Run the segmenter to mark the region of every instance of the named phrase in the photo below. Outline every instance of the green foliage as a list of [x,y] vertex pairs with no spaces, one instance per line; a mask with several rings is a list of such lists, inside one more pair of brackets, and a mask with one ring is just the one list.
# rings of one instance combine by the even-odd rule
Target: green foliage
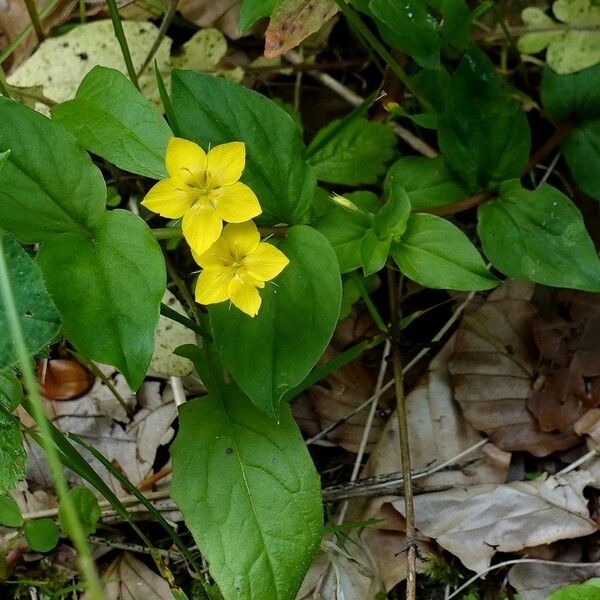
[[24,531],[25,537],[29,546],[33,551],[40,552],[49,552],[55,548],[59,539],[59,530],[54,521],[46,518],[29,521],[25,524]]
[[242,139],[246,145],[246,166],[241,180],[252,188],[257,195],[263,210],[262,220],[269,222],[299,223],[310,207],[316,186],[315,174],[304,158],[305,149],[300,132],[292,119],[284,110],[262,95],[229,81],[188,71],[175,71],[172,78],[173,100],[174,111],[181,135],[196,142],[203,147]]
[[154,334],[159,316],[159,307],[166,285],[163,259],[159,246],[146,225],[138,217],[127,211],[117,209],[104,214],[95,229],[95,237],[91,239],[78,233],[66,234],[42,246],[38,254],[38,262],[43,270],[48,288],[63,318],[66,335],[83,353],[120,369],[132,387],[137,389],[143,380],[154,348]]
[[[60,327],[60,317],[52,300],[44,285],[39,267],[15,239],[8,235],[0,232],[2,236],[8,268],[16,304],[22,324],[27,346],[31,353],[35,353],[52,341],[59,331]],[[17,362],[16,352],[10,335],[3,335],[0,341],[0,370]],[[3,304],[0,302],[0,329],[5,332],[9,329]]]
[[52,111],[53,120],[64,127],[74,135],[87,150],[104,158],[120,168],[130,172],[158,179],[166,177],[165,154],[168,141],[173,134],[164,120],[153,105],[144,97],[123,74],[116,70],[97,66],[85,77],[79,87],[75,99],[56,106]]
[[[83,533],[86,537],[96,532],[98,522],[101,516],[101,510],[95,495],[89,488],[83,486],[79,486],[71,489],[67,492],[71,498],[78,516],[79,523]],[[66,513],[65,505],[62,501],[59,505],[59,520],[62,531],[67,535],[72,537],[72,533],[69,529]]]
[[0,495],[0,525],[8,527],[20,527],[24,521],[17,503],[11,496],[5,495]]
[[341,121],[335,119],[318,132],[307,149],[309,156],[308,162],[312,165],[319,180],[324,182],[351,185],[374,184],[385,174],[385,165],[393,156],[397,138],[388,126],[357,117],[340,128]]
[[245,33],[258,19],[271,15],[278,0],[242,0],[240,9],[239,24],[240,33]]
[[566,196],[552,186],[543,185],[534,191],[524,190],[516,179],[502,184],[499,191],[499,198],[483,204],[479,209],[479,233],[485,253],[496,268],[508,276],[527,279],[547,285],[572,288],[590,291],[600,291],[600,265],[594,245],[587,232],[580,212]]
[[209,309],[215,343],[225,365],[237,383],[258,409],[273,417],[278,417],[280,400],[287,391],[297,385],[308,373],[320,357],[330,339],[338,319],[341,300],[341,281],[335,253],[325,237],[308,226],[296,226],[289,229],[287,236],[278,246],[291,261],[274,284],[268,284],[262,292],[262,305],[257,316],[252,319],[239,311],[231,311],[226,304],[216,304]]
[[379,238],[373,229],[368,229],[360,242],[361,263],[365,277],[372,275],[382,269],[387,260],[392,240],[390,237]]
[[600,586],[596,585],[598,580],[591,580],[588,582],[580,584],[570,585],[554,592],[549,596],[547,600],[600,600]]
[[440,289],[469,290],[486,290],[494,287],[500,282],[488,272],[480,255],[464,233],[448,221],[436,216],[424,214],[414,214],[409,218],[407,229],[400,241],[392,242],[391,255],[402,272],[411,279],[424,286]]
[[541,94],[545,112],[549,118],[558,123],[571,120],[576,124],[563,143],[561,147],[572,174],[579,188],[593,198],[600,201],[600,64],[573,75],[558,75],[548,68],[544,70],[541,89]]
[[21,430],[18,419],[11,414],[16,408],[20,402],[22,395],[21,385],[15,377],[5,372],[0,372],[0,494],[4,494],[14,488],[17,482],[23,478],[25,474],[27,457],[23,444]]
[[446,95],[446,109],[439,119],[438,142],[448,166],[464,183],[470,193],[497,188],[502,181],[519,176],[526,164],[530,150],[530,133],[526,117],[520,105],[510,98],[488,57],[478,48],[471,47],[467,51],[452,79]]
[[261,598],[277,600],[293,600],[319,545],[322,531],[322,510],[319,480],[303,440],[287,405],[281,409],[279,423],[275,423],[258,410],[232,385],[212,392],[208,398],[189,402],[180,407],[180,431],[172,448],[173,466],[172,495],[181,510],[198,546],[208,561],[213,575],[226,600],[255,600]]

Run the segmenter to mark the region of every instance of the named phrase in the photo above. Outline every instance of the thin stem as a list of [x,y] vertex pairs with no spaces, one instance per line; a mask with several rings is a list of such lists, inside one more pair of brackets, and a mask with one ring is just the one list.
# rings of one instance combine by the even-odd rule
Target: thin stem
[[156,240],[170,239],[174,239],[183,237],[182,229],[178,227],[168,227],[164,228],[155,228],[151,230]]
[[43,403],[38,387],[17,309],[7,264],[2,237],[0,235],[0,291],[8,322],[8,326],[20,364],[26,389],[30,398],[33,415],[41,433],[41,443],[47,457],[49,467],[61,505],[64,509],[64,515],[70,536],[77,551],[79,564],[90,593],[91,600],[102,600],[104,596],[89,546],[85,536],[72,498],[69,494],[66,479],[63,472],[60,459],[56,448],[52,442],[52,431],[44,412]]
[[185,326],[206,339],[210,339],[208,333],[204,330],[203,326],[174,310],[164,303],[161,303],[160,308],[160,314]]
[[364,303],[369,313],[377,326],[382,332],[387,333],[388,329],[384,321],[372,300],[371,299],[365,287],[361,277],[357,271],[352,271],[350,275],[353,282],[356,286]]
[[45,36],[40,19],[35,1],[36,0],[25,0],[26,7],[28,12],[34,29],[38,40],[40,42],[44,41]]
[[408,432],[408,422],[406,410],[406,401],[404,387],[402,359],[397,341],[399,316],[398,295],[398,284],[395,270],[388,265],[389,300],[391,316],[392,348],[392,358],[396,397],[396,407],[399,429],[399,436],[404,489],[405,513],[407,545],[407,577],[406,600],[416,600],[416,535],[414,514],[413,489]]
[[79,16],[80,22],[81,24],[85,24],[87,20],[86,1],[87,0],[79,0]]
[[137,78],[141,77],[144,72],[152,61],[157,52],[176,13],[178,6],[180,0],[169,0],[169,3],[155,40],[142,65],[137,72]]
[[131,81],[139,91],[139,84],[129,48],[122,24],[117,5],[115,0],[107,0],[107,4],[112,22],[115,35],[119,43],[128,74]]
[[335,0],[340,10],[348,21],[351,27],[355,29],[384,61],[390,69],[421,104],[428,110],[432,109],[431,103],[423,96],[413,83],[411,79],[384,46],[362,21],[358,14],[347,4],[345,0]]
[[525,174],[531,171],[541,162],[558,146],[564,141],[573,130],[575,123],[572,121],[566,121],[559,125],[550,138],[539,148],[534,153],[531,157],[523,174]]

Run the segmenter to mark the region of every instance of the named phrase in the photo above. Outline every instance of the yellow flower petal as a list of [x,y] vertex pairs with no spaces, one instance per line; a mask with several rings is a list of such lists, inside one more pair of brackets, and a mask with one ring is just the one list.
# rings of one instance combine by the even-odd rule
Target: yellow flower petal
[[228,288],[229,296],[233,304],[243,312],[253,317],[257,314],[262,302],[261,298],[256,286],[252,284],[250,277],[240,277],[239,275],[231,279]]
[[223,267],[232,265],[238,258],[232,254],[232,249],[227,239],[222,234],[217,241],[204,253],[200,255],[192,250],[193,257],[197,264],[203,268],[212,267]]
[[245,163],[245,144],[242,142],[232,142],[215,146],[214,148],[210,149],[207,155],[207,184],[209,188],[213,188],[230,185],[238,181],[244,169]]
[[207,156],[203,149],[193,142],[180,138],[174,137],[169,140],[166,155],[166,167],[170,177],[188,185],[204,186],[205,182],[207,163]]
[[233,269],[218,267],[210,267],[203,270],[198,279],[195,290],[195,298],[198,303],[205,305],[217,303],[225,301],[229,299],[228,287],[234,275]]
[[186,212],[183,217],[182,226],[183,234],[186,240],[192,249],[196,254],[200,255],[207,251],[210,247],[220,236],[222,229],[222,221],[214,208],[208,205],[202,205],[198,203]]
[[229,224],[224,227],[222,235],[220,239],[227,247],[230,255],[233,261],[238,261],[243,259],[256,250],[260,242],[260,235],[256,226],[252,220],[247,222],[235,224]]
[[244,259],[243,266],[252,277],[261,281],[268,281],[274,278],[289,264],[289,260],[279,249],[272,245],[267,243],[260,243],[256,249]]
[[222,219],[228,222],[235,223],[240,223],[251,219],[261,214],[262,210],[256,196],[252,190],[244,184],[238,182],[231,185],[215,189],[210,191],[209,197]]
[[176,182],[172,179],[167,179],[158,182],[148,192],[141,204],[153,212],[157,213],[166,218],[180,218],[192,206],[193,198],[193,194],[190,189]]

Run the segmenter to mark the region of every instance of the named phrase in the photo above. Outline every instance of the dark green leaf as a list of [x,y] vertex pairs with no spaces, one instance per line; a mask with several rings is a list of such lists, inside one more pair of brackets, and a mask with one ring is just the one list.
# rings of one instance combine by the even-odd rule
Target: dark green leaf
[[181,510],[199,548],[208,561],[211,574],[218,584],[226,600],[293,600],[318,548],[322,533],[322,508],[319,479],[288,405],[282,407],[278,424],[258,410],[232,385],[204,399],[185,403],[180,409],[180,430],[172,447],[173,469],[172,496]]
[[15,375],[8,371],[0,372],[0,404],[9,412],[13,412],[20,404],[23,396],[22,387],[20,382]]
[[98,155],[120,168],[133,173],[158,179],[166,178],[165,157],[167,144],[173,134],[163,118],[149,101],[141,95],[125,75],[113,69],[97,66],[85,76],[78,89],[75,99],[61,104],[52,109],[52,119],[74,135],[88,151]]
[[18,481],[24,478],[25,474],[27,457],[23,444],[21,430],[18,419],[11,414],[18,406],[22,398],[22,390],[20,382],[10,372],[0,372],[0,494],[4,494],[14,489]]
[[[314,168],[318,179],[325,182],[350,185],[373,184],[385,173],[385,164],[393,157],[396,140],[395,135],[389,127],[380,123],[372,122],[362,118],[351,121],[317,151],[310,155],[309,162]],[[329,136],[330,132],[339,126],[340,120],[334,120],[318,132],[308,149],[311,154],[311,148],[319,145],[323,139]]]
[[154,348],[154,337],[166,281],[164,261],[159,247],[148,227],[141,219],[127,211],[117,209],[106,213],[96,227],[95,237],[91,239],[78,234],[66,234],[42,245],[37,257],[48,288],[63,318],[65,332],[70,341],[87,356],[95,360],[113,365],[121,370],[132,388],[137,389],[143,380]]
[[384,40],[393,47],[411,56],[421,67],[429,69],[437,69],[440,65],[440,58],[441,40],[436,21],[428,12],[426,3],[421,0],[408,0],[401,2],[394,0],[371,0],[369,7],[375,19],[380,32]]
[[563,152],[577,186],[585,193],[595,199],[600,201],[600,119],[585,122],[575,128],[561,146]]
[[0,152],[11,150],[0,173],[0,226],[24,243],[33,243],[51,239],[64,232],[78,232],[82,235],[89,235],[101,217],[105,206],[106,190],[102,174],[72,135],[42,115],[16,102],[0,97]]
[[[8,235],[0,232],[2,237],[4,250],[16,304],[25,337],[25,342],[30,353],[34,354],[53,340],[60,330],[60,316],[49,294],[44,285],[39,267],[15,239]],[[0,340],[0,369],[13,364],[18,360],[11,336],[5,333]],[[0,301],[0,331],[8,332],[8,325],[3,303]]]
[[48,552],[55,548],[59,539],[59,529],[52,520],[45,518],[35,520],[25,523],[24,531],[25,537],[29,546],[33,551],[40,552]]
[[0,495],[0,525],[8,527],[20,527],[23,523],[23,518],[18,505],[12,497],[7,495]]
[[301,382],[320,357],[330,340],[339,315],[341,296],[341,280],[336,256],[330,244],[322,234],[308,226],[291,227],[286,239],[281,242],[280,248],[291,262],[276,280],[261,291],[262,305],[257,316],[252,318],[224,303],[212,306],[209,310],[216,345],[225,365],[240,387],[262,412],[277,418],[280,401],[286,391]]
[[[96,497],[92,491],[88,488],[83,486],[79,486],[71,489],[67,492],[73,503],[78,516],[78,519],[82,532],[86,537],[96,532],[98,522],[101,516],[101,510]],[[72,536],[65,514],[64,502],[59,503],[59,510],[58,515],[61,528],[66,535]]]
[[187,71],[175,71],[172,76],[173,104],[181,135],[194,141],[204,147],[232,141],[242,141],[246,144],[247,160],[242,180],[250,186],[257,195],[263,210],[262,221],[297,223],[310,207],[314,195],[316,180],[313,170],[304,159],[305,148],[298,127],[286,112],[266,97],[240,85],[222,79]]
[[446,94],[446,109],[440,119],[438,133],[438,142],[449,168],[464,182],[470,193],[496,188],[502,181],[519,176],[527,162],[530,150],[530,133],[525,113],[519,104],[510,98],[508,91],[504,89],[491,61],[479,48],[471,47],[466,53],[453,77]]
[[552,186],[543,185],[534,191],[524,190],[516,179],[500,185],[500,198],[482,204],[479,208],[479,233],[485,253],[497,269],[508,276],[530,280],[547,285],[572,288],[600,292],[600,262],[597,257],[595,247],[586,230],[581,213],[568,198]]
[[391,237],[380,239],[376,234],[373,229],[369,229],[365,234],[360,245],[361,261],[365,277],[372,275],[383,268],[387,259],[392,239]]
[[464,186],[449,172],[443,157],[429,158],[412,156],[402,158],[392,165],[388,172],[384,186],[387,194],[390,189],[392,180],[396,181],[404,188],[407,193],[414,211],[425,209],[452,203],[467,197],[468,193]]
[[471,22],[472,18],[469,9],[464,0],[439,0],[435,2],[430,2],[431,5],[436,7],[440,12],[442,17],[441,22],[440,32],[444,46],[454,54],[464,51],[470,42]]
[[242,0],[240,9],[239,24],[240,33],[245,33],[259,18],[271,16],[277,0]]
[[[351,211],[335,205],[330,208],[328,212],[317,220],[312,226],[327,238],[333,247],[339,262],[340,272],[345,273],[361,267],[360,243],[367,230],[372,227],[372,222],[367,214]],[[370,192],[354,192],[344,196],[352,202],[360,209],[367,213],[375,213],[380,206],[377,196]]]
[[433,70],[425,69],[420,70],[412,76],[413,83],[422,96],[428,100],[432,106],[438,113],[443,112],[445,104],[445,97],[450,81],[450,76],[446,68],[442,66],[440,69]]
[[488,272],[479,253],[463,232],[447,220],[432,215],[422,214],[412,214],[409,220],[407,229],[401,240],[392,244],[391,254],[401,271],[411,279],[424,286],[437,289],[448,289],[469,291],[474,290],[485,290],[496,286],[500,282]]

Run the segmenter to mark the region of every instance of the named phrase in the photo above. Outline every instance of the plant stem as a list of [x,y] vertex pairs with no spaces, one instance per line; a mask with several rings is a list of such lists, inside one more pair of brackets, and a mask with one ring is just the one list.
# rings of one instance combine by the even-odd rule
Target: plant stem
[[0,289],[8,323],[8,327],[20,364],[26,389],[30,398],[33,415],[41,433],[41,442],[47,457],[49,467],[61,505],[64,509],[64,515],[70,534],[78,555],[78,561],[92,600],[103,600],[104,596],[90,549],[82,529],[74,502],[68,492],[68,488],[57,450],[52,441],[52,432],[45,415],[41,396],[38,387],[17,309],[7,264],[2,237],[0,235]]
[[80,22],[81,24],[85,24],[87,19],[86,8],[86,0],[79,0],[79,16]]
[[115,35],[119,43],[128,74],[131,81],[139,91],[139,84],[129,48],[122,24],[117,5],[115,0],[107,0],[107,4],[112,22]]
[[392,351],[392,358],[396,397],[396,410],[398,420],[402,470],[404,485],[405,512],[407,547],[407,577],[406,600],[416,600],[416,547],[415,540],[416,536],[414,514],[413,490],[408,432],[408,423],[406,411],[406,401],[404,389],[402,359],[397,341],[399,313],[396,271],[388,265],[389,302],[391,315]]
[[41,23],[36,4],[35,5],[35,0],[25,0],[26,7],[30,17],[31,22],[35,31],[38,41],[41,42],[44,40],[45,36]]
[[362,278],[356,270],[355,270],[350,273],[352,281],[356,286],[362,299],[366,306],[368,311],[376,325],[383,333],[387,333],[388,329],[384,321],[372,300],[371,299],[364,285]]
[[201,325],[176,311],[165,304],[161,302],[160,309],[160,314],[185,326],[206,339],[210,339],[210,337]]
[[533,170],[537,165],[539,163],[549,156],[552,151],[563,142],[573,129],[575,125],[573,121],[566,121],[559,125],[550,138],[541,146],[534,153],[531,157],[523,174],[525,174]]
[[137,77],[140,78],[153,59],[161,44],[172,21],[175,16],[180,0],[169,0],[169,3],[155,40],[144,62],[137,72]]

